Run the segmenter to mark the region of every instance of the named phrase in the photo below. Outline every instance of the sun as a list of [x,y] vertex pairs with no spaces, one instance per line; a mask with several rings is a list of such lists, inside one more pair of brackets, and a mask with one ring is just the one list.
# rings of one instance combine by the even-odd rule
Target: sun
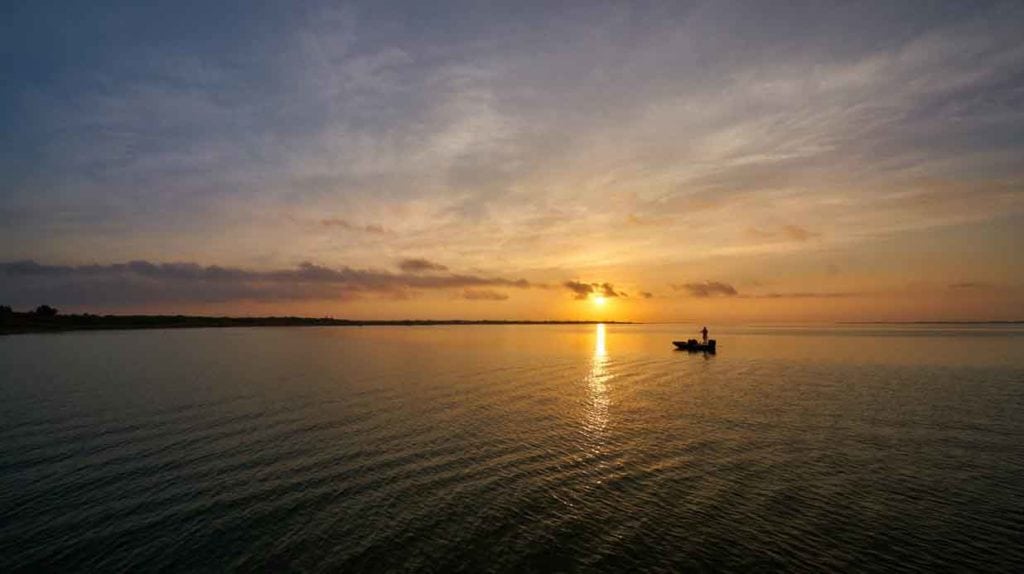
[[606,297],[602,296],[594,296],[593,299],[594,304],[598,306],[604,306],[607,301]]

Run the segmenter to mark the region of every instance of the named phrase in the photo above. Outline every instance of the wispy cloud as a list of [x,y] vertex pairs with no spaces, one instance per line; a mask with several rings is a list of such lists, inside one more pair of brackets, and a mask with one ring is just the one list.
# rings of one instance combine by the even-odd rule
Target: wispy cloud
[[797,299],[842,298],[859,296],[861,293],[845,292],[790,291],[782,292],[750,293],[742,293],[731,284],[718,281],[706,281],[669,285],[673,290],[685,292],[689,296],[698,298],[723,297],[729,297],[741,299]]
[[403,272],[415,274],[435,272],[444,272],[448,270],[448,266],[422,258],[408,258],[399,261],[399,267]]
[[974,281],[969,281],[965,282],[961,282],[949,284],[947,288],[955,290],[984,290],[991,289],[994,287],[991,283]]
[[610,283],[606,282],[602,283],[587,283],[576,281],[566,281],[563,285],[572,292],[574,300],[585,300],[592,294],[608,298],[628,297],[628,294],[623,291],[617,291],[615,287]]
[[410,292],[431,290],[504,288],[525,289],[534,286],[527,280],[452,273],[423,275],[344,267],[330,268],[306,262],[293,269],[260,270],[215,266],[203,266],[193,263],[157,263],[138,261],[117,264],[72,266],[44,265],[31,261],[0,263],[0,299],[20,304],[30,303],[40,298],[62,305],[100,303],[108,305],[168,302],[199,302],[253,300],[267,301],[305,299],[343,300],[366,295],[408,296]]
[[[875,2],[775,5],[724,2],[535,6],[509,11],[494,3],[469,11],[442,2],[428,23],[407,22],[390,10],[357,0],[339,9],[315,3],[293,6],[254,5],[244,18],[213,2],[197,27],[192,14],[149,5],[111,18],[100,8],[58,14],[31,3],[11,15],[4,46],[19,65],[0,86],[0,132],[5,134],[0,166],[0,258],[82,262],[101,252],[107,260],[216,260],[243,269],[256,263],[282,268],[303,259],[368,268],[407,254],[442,253],[451,269],[499,269],[498,275],[518,276],[546,269],[549,282],[631,266],[646,280],[667,269],[694,269],[692,277],[741,277],[780,267],[803,273],[788,256],[867,244],[881,238],[1024,217],[1021,80],[1024,76],[1024,9],[1017,3],[947,3],[925,11],[910,3]],[[976,263],[987,276],[1001,276],[1003,244],[991,244]],[[676,290],[699,297],[737,297],[705,281]],[[151,21],[168,21],[167,30],[191,29],[187,37],[161,36],[158,42],[143,32]],[[77,45],[80,65],[64,67],[60,46]],[[579,299],[604,288],[581,282],[569,291]],[[402,274],[444,275],[447,269],[408,270]],[[956,268],[954,256],[937,255],[945,267]],[[884,266],[884,256],[857,259]]]
[[465,289],[462,294],[462,298],[467,300],[482,301],[503,301],[509,299],[508,294],[501,292],[491,290],[479,289]]
[[735,287],[727,283],[716,281],[705,281],[700,282],[670,285],[672,289],[679,291],[684,291],[693,297],[704,298],[716,296],[737,296],[738,292]]
[[766,228],[750,228],[747,233],[756,238],[769,240],[776,239],[800,242],[805,242],[811,239],[820,237],[821,233],[811,231],[801,226],[789,224],[776,228],[764,229]]
[[329,227],[334,227],[352,231],[359,231],[374,234],[386,234],[387,230],[380,224],[355,224],[344,219],[338,218],[327,218],[320,221],[322,226]]
[[616,291],[615,287],[611,284],[606,282],[597,286],[601,295],[604,297],[608,297],[612,298],[619,297],[629,297],[624,291]]
[[563,285],[573,293],[573,298],[577,300],[586,300],[594,291],[594,285],[592,284],[575,281],[567,281]]
[[859,296],[861,294],[848,292],[769,292],[771,293],[738,295],[739,297],[749,299],[794,299],[843,298]]

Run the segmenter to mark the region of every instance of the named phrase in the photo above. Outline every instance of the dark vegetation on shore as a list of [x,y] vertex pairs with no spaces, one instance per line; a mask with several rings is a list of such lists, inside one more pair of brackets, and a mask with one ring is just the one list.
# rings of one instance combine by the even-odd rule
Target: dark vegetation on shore
[[175,315],[108,315],[80,314],[59,314],[58,310],[47,305],[43,305],[30,312],[17,312],[6,306],[0,306],[0,334],[86,330],[145,329],[236,327],[298,326],[420,326],[443,325],[515,325],[623,323],[612,321],[513,321],[491,320],[351,320],[345,319],[297,317],[218,317]]

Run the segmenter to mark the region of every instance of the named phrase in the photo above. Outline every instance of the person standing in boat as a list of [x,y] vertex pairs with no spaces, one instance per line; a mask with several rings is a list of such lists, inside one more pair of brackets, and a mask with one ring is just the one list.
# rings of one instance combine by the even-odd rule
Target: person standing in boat
[[703,344],[706,345],[708,344],[708,330],[706,326],[704,326],[700,332],[702,335]]

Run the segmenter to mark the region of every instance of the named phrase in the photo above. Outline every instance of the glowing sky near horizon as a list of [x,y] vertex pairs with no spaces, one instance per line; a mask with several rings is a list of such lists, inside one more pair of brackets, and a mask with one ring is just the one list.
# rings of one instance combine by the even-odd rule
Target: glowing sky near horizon
[[638,3],[461,2],[267,3],[23,3],[4,7],[0,19],[0,228],[0,302],[20,307],[48,303],[68,311],[327,315],[360,318],[616,319],[650,321],[957,320],[1024,319],[1024,8],[1020,3],[715,2]]

